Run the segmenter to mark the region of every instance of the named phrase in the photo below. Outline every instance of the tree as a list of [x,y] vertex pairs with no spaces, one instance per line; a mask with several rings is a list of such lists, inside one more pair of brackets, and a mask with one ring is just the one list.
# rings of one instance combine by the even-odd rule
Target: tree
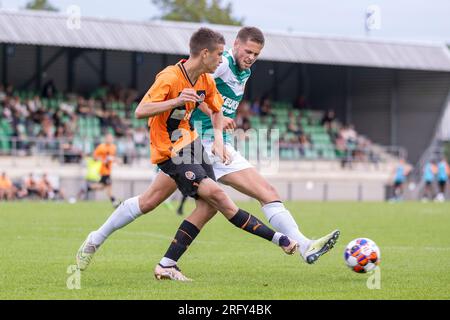
[[160,18],[164,20],[196,22],[206,22],[214,24],[235,25],[242,25],[244,19],[239,19],[232,17],[232,4],[229,3],[224,6],[222,4],[222,0],[151,0],[163,13]]
[[34,0],[29,2],[28,2],[26,6],[26,9],[32,10],[36,10],[55,11],[59,11],[58,9],[51,4],[46,0]]

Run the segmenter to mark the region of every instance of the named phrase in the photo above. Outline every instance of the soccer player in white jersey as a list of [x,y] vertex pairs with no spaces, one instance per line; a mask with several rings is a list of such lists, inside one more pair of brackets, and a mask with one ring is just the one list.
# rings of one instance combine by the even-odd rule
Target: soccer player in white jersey
[[[215,160],[213,167],[217,180],[259,201],[263,212],[270,224],[278,231],[298,242],[300,255],[307,263],[312,264],[335,245],[340,233],[338,229],[325,236],[316,240],[307,239],[300,231],[298,225],[282,202],[275,188],[238,152],[232,147],[228,131],[224,131],[224,139],[227,151],[232,159],[231,163],[225,164]],[[250,68],[255,62],[264,46],[265,39],[263,34],[258,28],[250,27],[244,27],[239,32],[235,41],[233,48],[224,54],[222,63],[214,74],[217,87],[225,101],[222,109],[224,116],[224,129],[232,129],[236,127],[234,120],[239,103],[243,97],[245,85],[251,73]],[[177,189],[175,182],[161,171],[149,189],[139,196],[127,200],[118,208],[98,230],[91,232],[77,253],[77,266],[82,270],[86,269],[91,261],[95,252],[113,232],[125,226],[143,214],[150,212],[158,206]],[[192,116],[192,122],[202,122],[201,134],[204,147],[210,158],[214,158],[212,138],[208,130],[212,125],[207,109],[201,106],[200,110],[196,110]],[[186,220],[195,225],[200,230],[217,212],[208,208],[199,207],[194,210]],[[164,257],[160,262],[167,267],[176,266],[176,262]],[[167,277],[174,280],[178,280],[168,272]]]

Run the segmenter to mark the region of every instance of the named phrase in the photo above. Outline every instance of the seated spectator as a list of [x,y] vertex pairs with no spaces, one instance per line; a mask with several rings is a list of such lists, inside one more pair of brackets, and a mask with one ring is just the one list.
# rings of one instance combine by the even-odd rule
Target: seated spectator
[[6,174],[6,172],[3,172],[0,177],[0,201],[4,199],[9,201],[14,199],[16,191],[16,189],[12,182]]
[[301,126],[298,122],[298,120],[292,112],[289,112],[289,115],[287,127],[288,132],[292,133],[298,136],[302,134],[303,132]]
[[28,177],[24,180],[24,186],[27,191],[27,194],[30,196],[37,196],[42,199],[46,198],[45,197],[45,193],[42,192],[45,191],[41,188],[40,187],[33,174],[31,172]]
[[85,117],[89,115],[90,113],[90,109],[86,101],[82,96],[78,97],[76,107],[76,114],[80,116]]
[[27,104],[28,110],[30,113],[31,114],[35,113],[36,112],[40,109],[43,108],[41,100],[39,96],[35,96],[33,99],[29,99],[26,104]]
[[261,109],[260,115],[263,117],[269,116],[272,114],[272,110],[271,103],[270,99],[266,98],[267,99],[263,99],[263,101],[261,105]]
[[253,115],[257,115],[257,116],[261,114],[261,106],[259,101],[258,99],[254,101],[251,105],[250,109]]
[[352,143],[356,143],[357,139],[357,134],[355,130],[353,125],[350,124],[345,126],[340,130],[340,134],[347,144]]
[[56,183],[52,183],[46,173],[44,173],[41,178],[38,185],[40,191],[43,197],[43,199],[54,200],[64,200],[65,198],[64,192],[58,187],[57,188]]
[[251,124],[248,118],[244,118],[242,122],[242,127],[241,125],[242,130],[246,131],[250,129],[251,129]]
[[127,129],[127,127],[124,121],[119,117],[117,113],[113,111],[111,115],[111,125],[114,131],[116,137],[124,137],[126,133]]
[[298,138],[298,148],[301,155],[303,156],[305,155],[305,151],[306,149],[310,149],[312,145],[307,135],[303,134],[301,134]]
[[27,197],[28,196],[28,192],[23,182],[19,180],[20,181],[14,181],[13,184],[16,191],[15,197],[17,198],[15,199],[23,199]]

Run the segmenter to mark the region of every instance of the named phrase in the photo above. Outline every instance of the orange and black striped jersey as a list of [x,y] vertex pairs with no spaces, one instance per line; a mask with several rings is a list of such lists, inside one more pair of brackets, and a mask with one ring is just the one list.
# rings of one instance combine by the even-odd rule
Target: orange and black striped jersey
[[102,161],[102,165],[100,169],[100,175],[104,176],[108,176],[111,174],[112,166],[113,162],[112,159],[116,154],[116,146],[113,144],[109,144],[103,143],[99,145],[98,145],[94,152],[94,158],[99,159]]
[[[190,122],[191,113],[200,104],[198,103],[188,103],[157,115],[150,118],[148,123],[150,128],[150,140],[151,162],[155,164],[160,163],[175,156],[178,151],[195,140],[199,136]],[[175,65],[169,66],[158,74],[154,83],[144,97],[141,103],[156,102],[161,102],[177,98],[184,89],[191,88],[195,90],[212,111],[216,112],[221,111],[223,100],[220,94],[217,90],[214,79],[208,74],[202,74],[195,83],[191,82],[183,65],[186,60],[182,60]]]

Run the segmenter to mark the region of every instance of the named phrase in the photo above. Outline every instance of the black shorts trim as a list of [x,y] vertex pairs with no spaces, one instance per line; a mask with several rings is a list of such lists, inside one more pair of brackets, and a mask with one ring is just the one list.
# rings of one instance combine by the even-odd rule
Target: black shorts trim
[[110,175],[104,175],[106,176],[101,176],[101,178],[99,182],[99,183],[104,185],[107,186],[111,185],[112,183],[112,181]]

